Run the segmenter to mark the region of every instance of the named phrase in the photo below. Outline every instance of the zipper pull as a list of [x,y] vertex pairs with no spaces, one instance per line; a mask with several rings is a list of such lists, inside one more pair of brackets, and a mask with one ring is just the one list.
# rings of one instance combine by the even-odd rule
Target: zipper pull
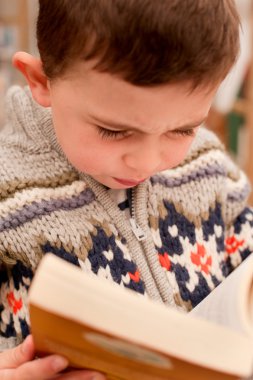
[[132,230],[138,240],[141,241],[147,238],[146,234],[142,229],[136,222],[135,219],[131,218],[130,217],[130,222]]

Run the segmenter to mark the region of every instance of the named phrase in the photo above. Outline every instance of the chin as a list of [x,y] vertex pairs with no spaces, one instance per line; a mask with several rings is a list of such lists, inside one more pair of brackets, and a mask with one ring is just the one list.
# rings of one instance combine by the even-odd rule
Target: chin
[[118,183],[113,180],[111,181],[99,181],[99,180],[95,178],[96,181],[109,188],[115,190],[127,189],[135,187],[136,186],[127,186],[123,184]]
[[136,186],[128,186],[121,184],[123,185],[119,184],[115,184],[109,183],[111,184],[107,183],[107,184],[105,183],[101,183],[104,185],[109,188],[114,190],[127,189],[135,187]]

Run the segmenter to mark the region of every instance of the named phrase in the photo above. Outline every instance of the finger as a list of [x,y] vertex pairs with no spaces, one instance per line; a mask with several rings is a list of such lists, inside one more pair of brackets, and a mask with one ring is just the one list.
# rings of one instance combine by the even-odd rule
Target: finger
[[[68,360],[58,355],[51,355],[46,357],[28,362],[15,369],[11,370],[7,370],[7,375],[5,374],[4,380],[44,380],[51,379],[68,366]],[[0,379],[2,380],[2,371],[0,371]]]
[[106,377],[100,373],[88,370],[73,370],[75,371],[70,371],[66,373],[62,374],[57,377],[57,380],[106,380]]
[[25,341],[16,347],[5,351],[0,354],[0,371],[1,369],[12,368],[16,368],[33,358],[35,354],[34,344],[33,343],[32,336],[30,335],[24,340]]

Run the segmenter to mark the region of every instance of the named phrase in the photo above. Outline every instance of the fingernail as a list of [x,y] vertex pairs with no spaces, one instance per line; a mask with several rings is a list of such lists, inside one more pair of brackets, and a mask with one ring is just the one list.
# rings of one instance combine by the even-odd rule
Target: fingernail
[[54,358],[52,364],[53,368],[55,371],[59,371],[65,368],[68,364],[68,362],[66,358],[58,356]]
[[105,376],[101,375],[103,374],[93,373],[95,374],[91,374],[90,380],[105,380],[106,379]]

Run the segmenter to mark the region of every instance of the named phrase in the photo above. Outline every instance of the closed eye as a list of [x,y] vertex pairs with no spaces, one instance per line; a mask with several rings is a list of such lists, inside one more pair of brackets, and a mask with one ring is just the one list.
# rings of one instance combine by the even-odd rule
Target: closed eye
[[188,129],[183,129],[173,130],[172,132],[175,134],[183,136],[191,136],[189,137],[195,136],[196,130],[196,128],[190,128]]
[[130,132],[126,131],[117,131],[106,129],[100,126],[96,126],[98,132],[102,139],[120,139],[129,136]]
[[[130,131],[119,131],[107,129],[103,127],[96,125],[97,130],[102,139],[112,139],[117,140],[130,136],[132,132]],[[175,135],[192,137],[195,136],[196,130],[196,128],[190,128],[186,129],[176,129],[172,131],[169,132],[170,135],[171,133]]]

